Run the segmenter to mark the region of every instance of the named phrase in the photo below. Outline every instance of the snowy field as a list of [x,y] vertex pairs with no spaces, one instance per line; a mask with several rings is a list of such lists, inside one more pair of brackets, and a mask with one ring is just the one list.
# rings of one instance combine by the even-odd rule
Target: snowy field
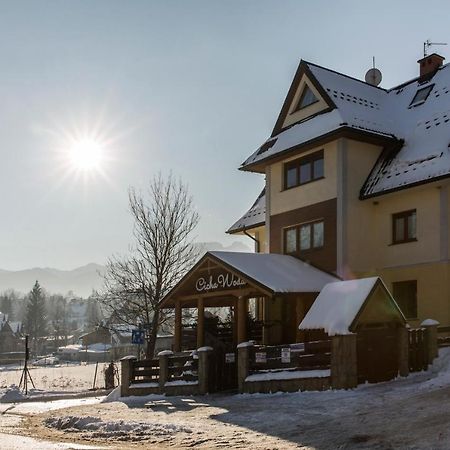
[[408,377],[374,385],[367,384],[348,391],[229,395],[215,395],[192,397],[172,397],[156,396],[119,398],[116,391],[102,402],[98,399],[66,400],[57,402],[6,404],[0,405],[0,434],[9,431],[1,425],[13,414],[22,416],[20,434],[49,441],[114,449],[155,448],[190,448],[291,449],[409,449],[413,450],[432,449],[441,450],[450,449],[450,349],[444,349],[429,371],[414,374]]
[[[30,366],[29,371],[37,391],[32,390],[31,382],[27,383],[33,394],[50,392],[54,393],[63,392],[74,392],[85,391],[92,388],[104,388],[105,386],[103,370],[107,364],[103,363],[98,363],[97,376],[94,384],[94,380],[96,364],[74,363],[53,366],[39,367]],[[20,381],[23,368],[18,366],[2,366],[0,369],[0,398],[3,392],[12,386],[18,386]]]

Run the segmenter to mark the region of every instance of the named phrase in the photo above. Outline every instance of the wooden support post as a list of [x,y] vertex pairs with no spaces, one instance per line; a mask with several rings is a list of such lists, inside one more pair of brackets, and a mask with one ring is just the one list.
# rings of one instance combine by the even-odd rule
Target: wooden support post
[[237,318],[238,314],[237,309],[237,299],[233,299],[233,304],[231,308],[232,314],[232,325],[233,341],[234,345],[237,345],[238,334],[237,333]]
[[165,350],[158,353],[159,363],[159,386],[161,390],[161,392],[164,392],[164,387],[166,382],[169,381],[169,359],[173,354],[173,352],[169,350]]
[[268,297],[264,297],[263,302],[263,344],[265,345],[269,345],[270,339],[270,329],[268,325],[269,322],[271,317],[270,316],[270,300]]
[[434,359],[438,356],[438,335],[437,330],[439,322],[431,319],[427,319],[421,323],[421,327],[425,328],[425,334],[426,342],[428,357],[428,364],[432,364]]
[[129,396],[129,386],[130,386],[133,369],[133,364],[137,358],[133,356],[127,356],[121,359],[121,387],[120,389],[121,393],[121,397]]
[[247,325],[248,303],[248,299],[245,297],[239,297],[237,302],[238,308],[238,330],[237,343],[245,342],[247,339]]
[[197,303],[198,314],[197,323],[197,348],[203,347],[204,345],[204,337],[205,333],[204,324],[204,302],[203,298],[198,298]]
[[182,343],[182,312],[181,303],[180,301],[176,301],[175,308],[175,316],[174,343],[174,350],[175,352],[179,352],[181,351]]
[[199,393],[203,395],[208,393],[212,390],[210,375],[211,370],[211,366],[210,362],[213,350],[211,347],[202,347],[197,350],[198,354],[198,373]]
[[400,326],[397,331],[398,335],[398,368],[400,376],[405,377],[409,375],[409,342],[408,329],[404,326]]
[[250,354],[253,349],[253,344],[248,342],[244,342],[237,346],[238,356],[238,385],[239,393],[245,393],[245,380],[249,374],[250,370]]

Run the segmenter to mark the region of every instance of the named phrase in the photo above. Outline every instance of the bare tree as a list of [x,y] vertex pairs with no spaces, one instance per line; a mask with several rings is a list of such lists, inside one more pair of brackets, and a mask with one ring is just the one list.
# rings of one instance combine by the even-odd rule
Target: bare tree
[[123,257],[113,256],[108,260],[106,274],[104,275],[105,293],[101,300],[107,310],[120,321],[132,325],[141,324],[147,331],[147,347],[146,354],[149,359],[153,357],[158,328],[168,317],[160,309],[161,301],[168,292],[179,280],[196,260],[197,253],[191,239],[192,233],[200,219],[193,206],[193,201],[186,186],[171,175],[166,180],[159,175],[151,180],[147,196],[131,187],[129,191],[129,204],[134,223],[133,242],[130,255]]

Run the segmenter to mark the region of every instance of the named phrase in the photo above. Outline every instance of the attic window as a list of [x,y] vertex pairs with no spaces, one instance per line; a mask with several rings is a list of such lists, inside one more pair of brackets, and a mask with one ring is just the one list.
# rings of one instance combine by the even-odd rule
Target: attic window
[[305,85],[297,105],[294,111],[295,112],[305,108],[319,101],[313,92],[309,87],[309,86]]
[[414,97],[409,106],[410,107],[412,107],[420,105],[424,103],[428,97],[434,85],[433,85],[423,88],[419,89],[416,93]]

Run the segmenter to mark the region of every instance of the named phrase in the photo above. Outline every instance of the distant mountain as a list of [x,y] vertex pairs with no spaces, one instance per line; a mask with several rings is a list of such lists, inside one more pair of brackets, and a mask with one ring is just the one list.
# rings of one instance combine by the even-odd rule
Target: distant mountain
[[231,245],[225,246],[219,242],[202,242],[197,244],[202,252],[211,251],[222,251],[245,252],[253,252],[254,250],[249,246],[237,241],[233,241]]
[[0,270],[0,292],[11,289],[24,293],[28,293],[37,279],[41,285],[47,292],[65,294],[72,290],[75,295],[83,297],[88,297],[91,293],[93,289],[100,289],[102,282],[102,278],[100,274],[104,272],[105,267],[97,264],[93,263],[68,271],[51,268],[37,268],[15,271]]
[[[28,293],[32,288],[37,279],[41,286],[49,293],[54,293],[67,294],[70,290],[76,295],[86,298],[91,294],[93,289],[98,290],[102,287],[102,275],[105,270],[104,266],[95,263],[91,263],[84,266],[71,270],[61,270],[53,268],[36,268],[17,271],[11,271],[0,269],[0,292],[12,289],[24,293]],[[201,252],[212,251],[226,251],[249,252],[253,251],[250,247],[240,242],[236,241],[226,247],[219,242],[210,242],[198,243]]]

